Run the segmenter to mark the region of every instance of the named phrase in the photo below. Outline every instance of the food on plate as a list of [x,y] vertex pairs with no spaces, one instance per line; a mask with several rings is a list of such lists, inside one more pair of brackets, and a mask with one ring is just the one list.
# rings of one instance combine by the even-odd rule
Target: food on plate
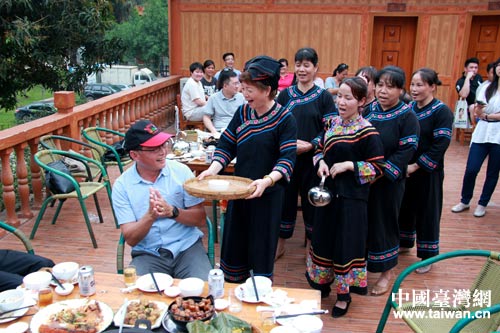
[[137,319],[144,319],[148,320],[154,324],[161,314],[161,310],[155,302],[146,300],[147,299],[142,299],[138,301],[131,301],[127,306],[126,312],[124,320],[124,324],[134,326]]
[[103,320],[102,312],[98,302],[91,300],[78,308],[66,308],[50,316],[47,322],[39,327],[39,333],[85,333],[83,332],[92,333],[97,333],[99,329],[99,325]]
[[170,312],[174,319],[182,321],[191,321],[200,319],[204,319],[213,315],[214,311],[214,306],[212,300],[209,298],[202,298],[198,302],[191,298],[185,299],[181,297],[177,297],[174,302],[170,308]]

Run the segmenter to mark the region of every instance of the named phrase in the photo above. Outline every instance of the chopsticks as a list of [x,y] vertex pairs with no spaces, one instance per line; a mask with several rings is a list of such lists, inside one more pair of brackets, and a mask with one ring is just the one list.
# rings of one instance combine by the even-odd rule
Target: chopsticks
[[28,316],[33,316],[37,313],[33,313],[31,314],[26,314],[18,316],[11,316],[5,317],[1,317],[0,320],[11,319],[17,319],[22,318]]
[[151,276],[155,286],[160,296],[162,296],[162,293],[158,285],[153,272],[151,270],[150,273]]
[[119,330],[118,333],[122,333],[126,314],[127,312],[127,308],[128,300],[129,299],[125,298],[123,308],[123,317],[121,321],[119,326]]
[[275,319],[279,319],[290,318],[303,315],[316,315],[327,314],[328,312],[328,310],[321,310],[317,311],[311,312],[292,314],[275,316]]
[[57,278],[55,277],[50,269],[46,269],[46,271],[50,273],[52,277],[52,278],[56,283],[56,284],[64,290],[65,290],[65,288]]
[[250,269],[250,271],[249,272],[251,277],[254,290],[257,302],[258,300],[259,302],[259,297],[257,288],[254,275],[253,270],[254,269]]
[[[33,304],[31,305],[25,306],[10,310],[2,312],[0,312],[0,317],[1,317],[6,314],[20,310],[32,307],[33,306],[35,305]],[[5,318],[0,318],[3,319],[12,318],[10,317],[3,317]]]

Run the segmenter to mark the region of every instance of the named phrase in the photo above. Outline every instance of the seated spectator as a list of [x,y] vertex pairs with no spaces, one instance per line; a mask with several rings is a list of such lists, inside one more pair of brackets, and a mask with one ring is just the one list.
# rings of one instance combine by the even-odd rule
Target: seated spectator
[[207,59],[203,64],[203,70],[204,74],[201,80],[201,83],[203,87],[205,94],[206,99],[207,99],[217,91],[217,80],[214,76],[215,70],[215,64],[213,60]]
[[10,289],[14,289],[23,283],[24,276],[37,271],[45,267],[53,267],[54,263],[52,260],[36,255],[24,252],[4,249],[0,249],[0,292]]
[[132,264],[136,266],[138,275],[148,274],[150,271],[167,273],[175,278],[197,277],[206,280],[211,267],[206,250],[201,242],[203,234],[198,228],[205,225],[206,215],[202,199],[187,194],[183,188],[184,182],[193,177],[193,173],[185,164],[172,160],[167,160],[167,142],[171,135],[161,131],[148,120],[140,120],[130,127],[125,135],[124,148],[135,162],[133,166],[127,169],[114,183],[112,195],[112,203],[125,240],[132,248]]
[[203,65],[198,62],[193,62],[190,66],[191,77],[187,81],[183,88],[181,96],[182,108],[182,112],[185,118],[190,121],[201,121],[203,117],[203,107],[206,103],[205,93],[202,84],[200,82],[203,76]]
[[223,62],[224,60],[225,67],[221,70],[220,70],[215,74],[215,78],[218,79],[220,74],[222,70],[227,69],[231,69],[232,70],[237,74],[239,80],[239,76],[241,75],[241,71],[238,70],[234,68],[235,58],[234,53],[230,52],[226,53],[224,53],[223,57],[222,55]]
[[344,63],[340,63],[334,70],[332,74],[332,77],[328,77],[325,81],[325,89],[327,89],[332,95],[335,102],[336,99],[338,90],[339,90],[340,85],[344,79],[348,76],[348,70],[349,66]]
[[280,69],[280,78],[278,84],[278,91],[280,91],[292,85],[292,82],[294,78],[294,74],[289,72],[288,71],[288,60],[284,58],[282,58],[277,61],[283,65]]
[[203,121],[206,129],[214,135],[220,134],[227,126],[233,117],[235,112],[239,106],[245,103],[245,99],[242,93],[239,93],[240,83],[236,73],[231,70],[224,70],[219,77],[219,91],[210,97],[204,109]]

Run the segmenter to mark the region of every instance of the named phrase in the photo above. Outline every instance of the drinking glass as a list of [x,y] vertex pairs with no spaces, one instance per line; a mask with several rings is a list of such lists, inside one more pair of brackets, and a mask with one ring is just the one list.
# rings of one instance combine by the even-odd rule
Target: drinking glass
[[127,287],[129,287],[135,285],[137,277],[136,268],[135,266],[131,265],[130,265],[124,269],[124,281]]
[[266,311],[262,312],[261,312],[260,316],[261,320],[261,332],[264,333],[268,333],[271,331],[275,324],[274,323],[274,312]]
[[240,299],[236,296],[236,291],[235,289],[231,289],[229,292],[229,311],[233,313],[237,313],[241,311],[242,309],[242,303]]
[[53,298],[52,288],[49,286],[44,288],[43,288],[38,291],[38,305],[40,308],[52,304]]

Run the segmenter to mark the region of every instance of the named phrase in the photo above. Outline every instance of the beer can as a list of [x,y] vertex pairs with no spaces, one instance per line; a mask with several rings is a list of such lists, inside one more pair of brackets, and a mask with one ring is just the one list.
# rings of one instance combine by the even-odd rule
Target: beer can
[[207,147],[205,151],[205,163],[207,164],[211,164],[213,160],[214,150],[215,152],[215,146],[211,145]]
[[79,268],[78,280],[79,288],[81,297],[82,296],[89,296],[94,295],[96,291],[94,273],[92,266],[83,266]]
[[208,279],[209,293],[209,294],[213,296],[215,300],[216,299],[221,298],[224,296],[224,275],[221,269],[213,269],[209,271]]

